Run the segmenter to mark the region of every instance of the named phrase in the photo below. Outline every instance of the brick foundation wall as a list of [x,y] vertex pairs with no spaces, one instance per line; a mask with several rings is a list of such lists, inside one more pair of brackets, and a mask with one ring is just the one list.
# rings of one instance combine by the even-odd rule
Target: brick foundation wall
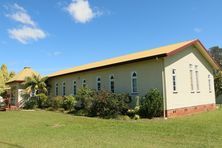
[[204,104],[206,105],[201,105],[189,107],[180,108],[168,110],[166,112],[167,117],[170,118],[181,116],[195,114],[193,113],[198,113],[208,111],[214,110],[216,109],[216,105],[214,104]]

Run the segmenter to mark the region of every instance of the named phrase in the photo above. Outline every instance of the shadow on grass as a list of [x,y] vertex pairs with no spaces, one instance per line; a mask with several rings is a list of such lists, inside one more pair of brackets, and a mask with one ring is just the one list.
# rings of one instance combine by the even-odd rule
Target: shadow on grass
[[1,144],[5,145],[16,148],[24,148],[24,147],[19,145],[6,142],[0,141],[0,146]]

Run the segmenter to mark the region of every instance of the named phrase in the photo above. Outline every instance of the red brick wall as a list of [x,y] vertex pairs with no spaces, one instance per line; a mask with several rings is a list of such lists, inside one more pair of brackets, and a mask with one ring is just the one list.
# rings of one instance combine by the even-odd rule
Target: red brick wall
[[179,116],[190,115],[196,113],[208,111],[214,110],[216,109],[216,105],[214,104],[204,104],[206,105],[201,105],[189,107],[180,108],[168,110],[166,112],[167,117],[170,118]]

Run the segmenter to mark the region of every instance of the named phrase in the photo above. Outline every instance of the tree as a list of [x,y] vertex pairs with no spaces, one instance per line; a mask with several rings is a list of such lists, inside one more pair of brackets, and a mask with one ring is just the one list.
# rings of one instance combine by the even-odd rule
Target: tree
[[0,71],[0,96],[4,91],[5,86],[4,77],[1,70]]
[[27,77],[25,78],[25,82],[23,84],[28,93],[31,94],[36,95],[42,93],[47,94],[47,86],[45,82],[47,79],[47,77],[42,77],[39,75],[35,75],[35,74],[31,77]]
[[218,62],[218,65],[219,63],[222,68],[222,48],[220,48],[217,46],[210,48],[209,50],[214,59]]
[[[215,92],[217,97],[221,95],[222,95],[222,71],[218,70],[219,71],[216,71],[214,76],[215,80],[214,78],[215,88]],[[214,59],[216,60],[218,64],[222,67],[222,48],[219,48],[219,46],[215,46],[213,47],[209,49],[211,50],[209,50]]]
[[218,73],[217,71],[214,77],[216,78],[214,78],[215,84],[215,92],[217,97],[221,95],[222,95],[222,71],[218,71]]
[[2,64],[1,69],[4,79],[5,82],[9,80],[9,75],[7,67],[5,64]]

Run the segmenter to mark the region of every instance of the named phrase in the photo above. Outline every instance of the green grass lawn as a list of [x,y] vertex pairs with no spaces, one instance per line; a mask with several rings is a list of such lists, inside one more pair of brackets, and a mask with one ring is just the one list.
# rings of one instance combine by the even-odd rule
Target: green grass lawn
[[222,109],[216,111],[198,114],[199,115],[190,116],[174,119],[163,120],[163,119],[130,121],[108,120],[93,118],[80,117],[59,113],[43,111],[35,111],[31,112],[23,111],[0,112],[0,147],[13,147],[17,148],[28,147],[26,148],[34,147],[38,147],[42,148],[47,147],[51,148],[74,147],[201,147],[199,148],[208,147],[222,147]]

